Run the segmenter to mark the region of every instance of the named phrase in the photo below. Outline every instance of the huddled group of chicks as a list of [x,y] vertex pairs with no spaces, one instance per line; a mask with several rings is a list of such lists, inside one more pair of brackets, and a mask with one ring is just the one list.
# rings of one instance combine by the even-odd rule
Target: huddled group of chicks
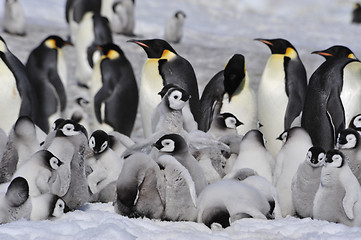
[[[143,217],[174,221],[198,221],[213,229],[225,228],[238,219],[247,218],[274,219],[288,216],[309,217],[341,223],[351,226],[361,226],[361,174],[359,169],[361,162],[361,63],[346,46],[335,46],[314,53],[325,57],[326,61],[308,79],[302,62],[294,46],[285,39],[255,39],[269,46],[272,54],[266,65],[256,93],[250,86],[244,55],[236,54],[231,57],[224,69],[215,74],[199,96],[198,84],[192,65],[177,53],[167,41],[161,39],[129,40],[143,49],[148,58],[144,64],[139,89],[130,63],[118,45],[113,43],[111,26],[108,19],[100,14],[100,1],[89,1],[86,9],[82,0],[67,1],[67,18],[69,25],[71,43],[55,35],[49,36],[32,51],[25,66],[8,49],[4,39],[0,37],[0,78],[3,84],[0,97],[7,100],[0,103],[7,116],[1,118],[0,159],[0,224],[23,218],[37,220],[59,217],[67,211],[79,209],[85,202],[113,202],[116,213],[130,217]],[[64,58],[61,48],[72,43],[76,53],[76,86],[67,86]],[[144,138],[136,141],[130,138],[138,110],[141,116]],[[113,10],[119,10],[118,5],[114,3]],[[124,34],[134,35],[132,29]]]

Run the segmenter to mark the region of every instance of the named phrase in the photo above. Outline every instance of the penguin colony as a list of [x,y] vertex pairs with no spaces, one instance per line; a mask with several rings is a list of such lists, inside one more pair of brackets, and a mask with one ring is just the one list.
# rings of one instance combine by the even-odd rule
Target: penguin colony
[[[213,76],[200,95],[194,68],[168,42],[180,42],[185,13],[178,11],[166,26],[165,39],[128,39],[129,44],[135,43],[147,56],[138,85],[131,64],[119,45],[113,42],[112,32],[134,37],[134,1],[67,0],[66,5],[66,19],[69,24],[69,40],[50,34],[30,52],[26,64],[21,63],[6,45],[6,38],[0,37],[0,80],[2,84],[0,95],[0,106],[4,113],[0,121],[0,224],[24,218],[31,220],[54,219],[79,208],[87,202],[112,202],[116,213],[130,217],[143,217],[172,221],[196,221],[214,229],[222,229],[243,218],[275,219],[288,216],[307,217],[354,226],[361,226],[361,134],[361,63],[350,49],[339,45],[313,52],[326,59],[309,78],[295,47],[285,39],[255,39],[272,50],[259,83],[258,92],[252,90],[246,68],[246,58],[240,54],[234,54],[224,68]],[[76,75],[77,84],[69,85],[63,47],[74,47],[77,56]],[[143,124],[144,138],[134,141],[131,136],[138,110]],[[20,23],[4,26],[6,33],[25,35]],[[16,4],[17,11],[22,11],[18,1],[7,1],[6,8]]]

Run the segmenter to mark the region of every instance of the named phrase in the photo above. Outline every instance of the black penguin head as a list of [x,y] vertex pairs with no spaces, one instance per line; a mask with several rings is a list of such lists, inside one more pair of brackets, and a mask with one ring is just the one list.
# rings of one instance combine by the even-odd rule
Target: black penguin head
[[323,165],[325,160],[326,154],[326,153],[323,148],[315,146],[312,146],[308,151],[306,155],[306,161],[313,167],[319,167]]
[[57,170],[63,163],[63,162],[50,152],[47,150],[39,150],[39,151],[35,153],[39,157],[43,160],[44,165],[50,170]]
[[59,127],[62,122],[66,120],[62,118],[57,118],[59,119],[55,120],[51,128],[51,131],[56,131]]
[[352,149],[357,148],[358,145],[360,141],[360,137],[359,133],[355,130],[351,128],[348,128],[343,130],[338,134],[337,141],[337,148],[340,149]]
[[65,46],[67,45],[71,45],[71,43],[62,39],[62,38],[56,35],[50,35],[52,36],[48,36],[42,43],[43,44],[49,48],[52,49],[60,49]]
[[102,51],[103,57],[104,58],[106,58],[112,60],[116,59],[124,55],[123,51],[121,50],[119,46],[113,43],[107,43],[107,44],[99,46],[97,47]]
[[344,154],[340,151],[336,149],[332,149],[327,152],[325,161],[327,165],[332,166],[330,167],[341,168],[345,163],[345,159]]
[[298,55],[297,51],[293,45],[288,41],[284,39],[278,38],[276,39],[256,39],[254,40],[260,41],[266,44],[270,49],[272,54],[282,54],[287,56],[291,58],[293,58]]
[[27,180],[22,177],[16,177],[18,178],[13,179],[9,186],[5,195],[5,197],[9,203],[10,207],[18,207],[25,203],[29,197],[29,186]]
[[50,198],[49,211],[48,209],[49,214],[48,219],[60,217],[65,213],[70,211],[70,210],[63,199],[56,195],[52,195],[51,200]]
[[235,129],[239,126],[244,124],[238,120],[238,118],[231,113],[227,112],[226,112],[218,115],[217,120],[221,126],[226,127],[224,128]]
[[176,12],[174,16],[177,18],[186,18],[186,14],[182,11],[180,10]]
[[279,140],[283,142],[284,144],[286,142],[288,133],[288,130],[286,130],[280,134],[276,139],[277,140]]
[[94,153],[97,154],[104,152],[109,146],[109,135],[105,132],[102,130],[97,130],[93,132],[89,139],[89,146]]
[[324,57],[326,59],[328,59],[332,57],[345,58],[357,59],[353,52],[347,47],[345,46],[340,45],[336,45],[327,49],[319,51],[313,51],[312,54],[317,54]]
[[245,76],[246,75],[245,60],[244,56],[240,54],[236,54],[232,56],[232,57],[228,62],[224,70],[224,85],[225,91],[229,96],[229,101],[231,101],[231,98],[234,93],[242,82],[244,82]]
[[354,116],[351,120],[349,124],[349,128],[356,129],[354,130],[361,131],[361,114],[357,114],[359,115]]
[[68,119],[66,120],[64,120],[59,126],[56,132],[56,136],[59,137],[68,137],[80,134],[84,134],[87,138],[88,135],[86,130],[85,127],[78,123],[72,120]]
[[163,136],[153,145],[153,146],[157,148],[160,152],[164,152],[168,153],[177,154],[177,153],[186,151],[188,148],[187,144],[182,136],[181,136],[177,134],[167,134]]
[[157,58],[155,59],[161,58],[165,51],[169,51],[175,54],[177,54],[176,52],[168,42],[162,39],[139,40],[137,40],[131,39],[133,40],[129,40],[126,42],[132,42],[137,44],[142,47],[145,51],[149,59],[150,58]]
[[183,89],[173,84],[166,84],[168,85],[164,86],[162,90],[158,93],[166,103],[169,108],[173,110],[180,110],[185,106],[186,102],[190,99],[190,95]]

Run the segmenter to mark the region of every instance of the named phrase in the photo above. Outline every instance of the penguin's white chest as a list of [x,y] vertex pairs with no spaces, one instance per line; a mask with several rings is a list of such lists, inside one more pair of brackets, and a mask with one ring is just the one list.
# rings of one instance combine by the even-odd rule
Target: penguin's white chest
[[3,113],[0,119],[0,127],[7,133],[9,133],[10,129],[17,119],[19,114],[21,103],[21,98],[16,85],[16,80],[13,74],[4,62],[0,59],[0,77],[1,81],[0,94],[0,109]]

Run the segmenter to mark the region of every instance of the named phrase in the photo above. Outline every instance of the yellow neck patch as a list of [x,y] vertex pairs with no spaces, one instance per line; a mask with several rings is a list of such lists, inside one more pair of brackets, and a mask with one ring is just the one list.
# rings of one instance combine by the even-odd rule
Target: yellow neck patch
[[49,39],[45,41],[45,44],[48,48],[52,49],[56,49],[57,48],[56,43],[54,39]]
[[120,56],[118,52],[114,50],[110,50],[107,55],[108,58],[112,60],[118,58]]
[[286,50],[285,55],[286,56],[292,59],[296,58],[297,56],[297,52],[292,48],[288,47]]
[[170,60],[176,56],[176,54],[168,50],[164,50],[162,55],[160,59],[165,59]]
[[348,58],[353,59],[357,59],[355,55],[351,53],[351,54],[348,55]]

